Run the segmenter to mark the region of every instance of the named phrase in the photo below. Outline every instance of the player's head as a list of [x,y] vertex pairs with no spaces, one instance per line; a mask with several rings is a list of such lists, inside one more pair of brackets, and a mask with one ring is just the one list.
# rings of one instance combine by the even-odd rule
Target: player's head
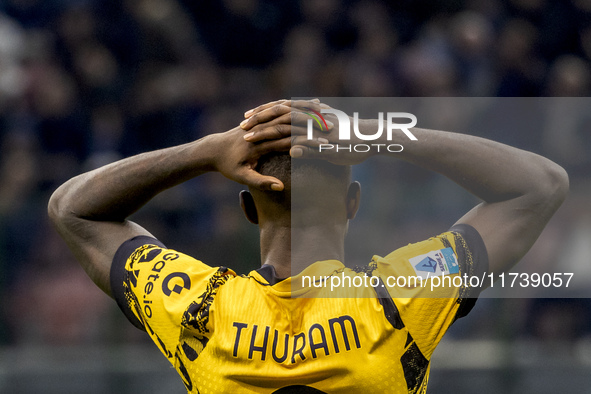
[[241,202],[247,216],[252,222],[257,223],[261,220],[269,220],[280,221],[286,225],[297,226],[326,225],[332,223],[343,223],[355,216],[358,207],[360,190],[357,182],[351,183],[351,166],[338,166],[322,160],[308,160],[296,159],[292,160],[288,153],[279,152],[266,155],[260,158],[256,170],[262,174],[276,177],[284,183],[285,189],[281,192],[250,189],[251,194],[241,193]]

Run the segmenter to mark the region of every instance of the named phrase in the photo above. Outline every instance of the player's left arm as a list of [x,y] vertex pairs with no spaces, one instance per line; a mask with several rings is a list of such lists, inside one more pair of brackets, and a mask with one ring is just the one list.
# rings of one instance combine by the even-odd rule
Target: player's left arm
[[[336,164],[353,165],[361,162],[374,155],[381,155],[404,160],[423,168],[437,172],[447,177],[483,201],[458,220],[455,224],[467,224],[476,229],[483,241],[488,253],[489,271],[496,273],[508,271],[525,255],[535,242],[550,219],[565,199],[569,188],[568,174],[561,166],[540,155],[480,137],[443,131],[414,128],[410,130],[417,140],[412,142],[401,133],[395,134],[392,141],[386,140],[385,134],[374,143],[390,144],[398,143],[404,146],[403,152],[390,153],[383,149],[379,153],[372,151],[365,153],[332,150],[319,152],[318,148],[308,145],[304,138],[295,139],[290,152],[293,158],[311,158],[327,160]],[[249,119],[247,126],[251,127],[273,115],[272,108],[256,108],[244,115]],[[371,134],[378,128],[377,120],[365,120],[358,123],[362,133]],[[338,143],[338,127],[322,136],[333,144]],[[266,138],[266,131],[260,130],[246,138],[250,141],[257,141]],[[326,119],[332,119],[330,114]]]
[[418,140],[411,144],[405,144],[410,147],[402,157],[408,161],[440,173],[449,178],[483,201],[457,220],[456,224],[467,224],[476,229],[482,238],[488,255],[489,271],[496,274],[510,270],[531,248],[551,218],[567,196],[569,187],[568,175],[561,166],[540,155],[490,140],[474,136],[433,130],[412,129]]
[[[483,201],[459,219],[455,224],[466,224],[475,228],[483,240],[488,254],[489,272],[498,273],[509,271],[531,248],[548,222],[567,196],[569,187],[568,175],[561,166],[540,155],[490,140],[474,136],[442,131],[413,128],[412,132],[418,140],[410,141],[402,136],[398,142],[404,146],[404,151],[396,153],[383,152],[379,154],[402,159],[421,167],[442,174]],[[330,159],[330,155],[319,154],[317,149],[305,146],[291,148],[298,151],[296,156]],[[349,152],[339,152],[334,159],[336,163],[346,163]],[[373,131],[377,126],[370,121],[361,126]],[[390,141],[378,141],[386,144]]]

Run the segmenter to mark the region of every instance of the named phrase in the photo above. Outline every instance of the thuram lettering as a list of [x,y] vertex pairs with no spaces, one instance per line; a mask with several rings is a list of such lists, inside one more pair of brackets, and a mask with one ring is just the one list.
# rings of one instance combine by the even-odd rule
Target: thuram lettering
[[309,358],[315,359],[319,357],[329,356],[358,349],[362,347],[355,320],[348,314],[321,322],[313,323],[303,332],[290,333],[282,332],[269,326],[265,326],[240,322],[233,322],[234,340],[232,348],[233,357],[264,361],[272,361],[279,364],[287,363],[292,364],[304,361]]

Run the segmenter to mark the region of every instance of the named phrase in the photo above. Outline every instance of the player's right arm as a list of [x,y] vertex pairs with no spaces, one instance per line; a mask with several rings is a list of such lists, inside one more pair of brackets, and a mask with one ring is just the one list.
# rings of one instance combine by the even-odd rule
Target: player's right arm
[[[121,244],[127,240],[140,235],[150,236],[149,231],[126,219],[156,195],[164,190],[207,172],[216,171],[237,182],[256,188],[268,190],[281,190],[284,186],[278,179],[257,173],[254,169],[260,156],[271,151],[289,149],[289,137],[275,139],[254,144],[246,142],[242,137],[243,130],[236,128],[225,133],[213,134],[187,144],[142,154],[115,162],[71,179],[58,188],[49,199],[48,212],[53,223],[89,276],[103,291],[112,296],[109,275],[114,255]],[[288,130],[289,123],[282,130]]]

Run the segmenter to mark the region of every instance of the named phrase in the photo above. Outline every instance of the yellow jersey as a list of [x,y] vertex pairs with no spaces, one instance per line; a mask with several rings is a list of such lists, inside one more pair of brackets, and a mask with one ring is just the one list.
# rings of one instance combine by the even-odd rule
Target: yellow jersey
[[452,281],[453,278],[484,275],[489,266],[483,241],[473,227],[460,225],[433,238],[398,249],[384,257],[375,256],[365,268],[348,269],[337,260],[315,262],[298,275],[282,280],[276,277],[273,267],[266,265],[241,277],[226,267],[211,267],[198,260],[166,247],[154,238],[140,236],[125,242],[116,253],[111,271],[111,285],[118,304],[130,321],[139,328],[146,331],[179,373],[189,393],[425,393],[427,386],[431,355],[446,331],[457,318],[465,316],[473,306],[480,289],[464,281]]

